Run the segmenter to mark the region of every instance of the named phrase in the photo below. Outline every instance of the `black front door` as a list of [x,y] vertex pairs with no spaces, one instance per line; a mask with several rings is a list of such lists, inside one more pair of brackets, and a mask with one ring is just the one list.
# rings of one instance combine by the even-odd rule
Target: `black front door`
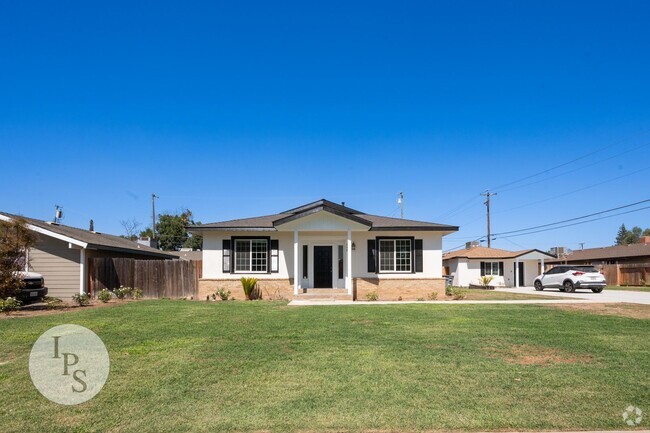
[[[519,267],[518,274],[519,284],[518,282],[519,287],[523,287],[524,285],[524,262],[520,262],[518,263]],[[517,263],[515,261],[514,266],[516,269]],[[514,279],[514,274],[513,277]]]
[[332,246],[314,246],[314,288],[332,288]]

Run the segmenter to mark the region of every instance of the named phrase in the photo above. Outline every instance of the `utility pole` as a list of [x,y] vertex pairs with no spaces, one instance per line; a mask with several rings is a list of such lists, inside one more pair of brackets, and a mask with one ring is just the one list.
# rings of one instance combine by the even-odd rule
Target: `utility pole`
[[400,192],[399,195],[398,200],[397,202],[400,207],[400,218],[403,219],[404,217],[404,197],[403,192]]
[[155,208],[155,198],[160,198],[153,193],[151,194],[152,200],[152,230],[153,236],[152,234],[152,239],[156,239],[156,227]]
[[491,246],[491,235],[490,212],[490,200],[492,196],[496,196],[498,194],[496,193],[492,193],[491,194],[489,190],[486,190],[486,192],[481,194],[481,195],[486,197],[486,202],[484,202],[487,208],[487,247],[490,248]]

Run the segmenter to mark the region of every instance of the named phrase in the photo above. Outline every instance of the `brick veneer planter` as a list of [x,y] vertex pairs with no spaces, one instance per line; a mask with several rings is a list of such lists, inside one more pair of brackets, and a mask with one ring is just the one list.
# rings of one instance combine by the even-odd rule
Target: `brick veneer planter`
[[353,278],[354,296],[354,300],[366,300],[366,295],[371,292],[376,292],[379,300],[383,300],[392,301],[401,299],[404,300],[416,300],[420,298],[426,299],[431,292],[436,292],[438,295],[438,299],[444,299],[445,293],[445,278],[411,279]]

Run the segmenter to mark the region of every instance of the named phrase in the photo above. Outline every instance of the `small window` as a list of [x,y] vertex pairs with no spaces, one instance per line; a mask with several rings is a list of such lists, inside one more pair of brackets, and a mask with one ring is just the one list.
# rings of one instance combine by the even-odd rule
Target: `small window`
[[412,250],[411,243],[411,239],[379,239],[379,268],[380,272],[411,272]]
[[235,272],[240,272],[263,273],[267,272],[268,264],[268,241],[265,239],[236,239],[234,247],[235,253]]
[[498,276],[499,274],[499,262],[485,262],[485,275],[488,276]]

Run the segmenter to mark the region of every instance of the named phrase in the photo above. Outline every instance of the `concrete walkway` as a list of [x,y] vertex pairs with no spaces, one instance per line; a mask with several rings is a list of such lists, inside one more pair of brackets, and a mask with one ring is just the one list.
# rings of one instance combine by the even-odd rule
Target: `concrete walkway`
[[650,292],[614,290],[605,290],[600,293],[594,293],[590,290],[581,290],[571,293],[560,292],[558,289],[546,289],[542,291],[537,291],[532,287],[522,287],[518,288],[498,288],[494,291],[522,294],[531,294],[548,296],[551,298],[568,298],[588,300],[600,303],[632,303],[650,305]]

